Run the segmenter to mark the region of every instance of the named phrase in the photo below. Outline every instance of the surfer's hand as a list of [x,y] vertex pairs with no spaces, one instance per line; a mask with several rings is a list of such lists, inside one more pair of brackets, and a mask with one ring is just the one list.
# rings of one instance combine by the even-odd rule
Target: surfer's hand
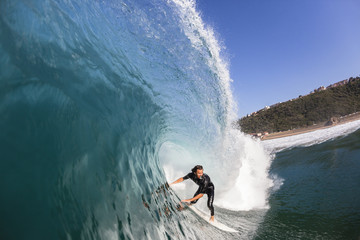
[[189,200],[183,199],[185,200],[181,200],[181,202],[189,202]]
[[180,211],[184,209],[183,205],[181,203],[181,201],[177,207],[177,210]]
[[211,216],[210,221],[213,222],[214,222],[214,216]]

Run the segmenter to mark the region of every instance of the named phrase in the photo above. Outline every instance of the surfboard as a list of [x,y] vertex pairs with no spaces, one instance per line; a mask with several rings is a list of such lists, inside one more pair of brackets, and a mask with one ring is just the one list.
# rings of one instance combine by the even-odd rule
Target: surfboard
[[221,230],[229,232],[238,232],[238,231],[234,229],[227,226],[220,222],[215,219],[214,222],[210,221],[209,220],[210,217],[206,214],[200,210],[198,209],[194,206],[188,206],[189,208],[190,209],[196,214],[207,222],[214,226],[215,227]]

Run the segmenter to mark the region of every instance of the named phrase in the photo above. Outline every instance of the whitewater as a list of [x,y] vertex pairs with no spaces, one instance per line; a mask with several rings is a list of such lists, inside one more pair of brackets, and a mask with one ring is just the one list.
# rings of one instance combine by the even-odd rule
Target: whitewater
[[304,146],[306,147],[318,144],[350,134],[356,131],[360,128],[360,120],[355,121],[344,124],[334,126],[330,128],[327,128],[314,131],[297,135],[270,140],[264,141],[263,144],[269,153],[279,152],[285,149],[289,149],[295,147]]
[[[279,142],[259,142],[235,128],[237,107],[232,95],[230,76],[224,50],[211,27],[204,23],[194,0],[105,1],[3,0],[0,6],[0,239],[265,239],[312,239],[317,238],[336,239],[357,236],[356,226],[359,221],[359,175],[356,171],[359,157],[359,132],[355,126],[333,137],[326,137],[321,140],[308,140],[289,145]],[[181,199],[191,197],[196,190],[196,185],[189,181],[168,188],[166,183],[183,176],[196,164],[201,164],[215,186],[215,218],[238,232],[228,233],[215,228],[189,210],[178,212],[177,205]],[[201,210],[206,211],[206,196],[195,205]],[[315,178],[320,184],[315,193],[311,187]],[[339,186],[333,178],[339,179],[345,171],[350,178],[341,178]],[[319,176],[315,177],[307,171],[316,167]],[[330,203],[322,206],[323,192]],[[333,176],[321,171],[330,167]],[[304,218],[310,220],[310,225],[304,225]],[[341,196],[347,196],[350,200],[341,200]],[[321,159],[318,165],[314,159]],[[332,229],[334,222],[340,222]]]

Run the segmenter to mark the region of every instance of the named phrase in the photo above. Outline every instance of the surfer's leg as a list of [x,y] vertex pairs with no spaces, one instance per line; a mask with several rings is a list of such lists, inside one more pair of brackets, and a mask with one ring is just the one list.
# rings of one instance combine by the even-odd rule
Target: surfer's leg
[[208,198],[207,205],[211,212],[211,216],[214,216],[214,209],[213,205],[214,197],[214,187],[212,186],[213,187],[209,187],[207,191]]
[[[193,197],[198,196],[196,195],[200,194],[201,187],[200,189],[200,186],[196,192]],[[195,204],[199,199],[189,202],[192,204]]]

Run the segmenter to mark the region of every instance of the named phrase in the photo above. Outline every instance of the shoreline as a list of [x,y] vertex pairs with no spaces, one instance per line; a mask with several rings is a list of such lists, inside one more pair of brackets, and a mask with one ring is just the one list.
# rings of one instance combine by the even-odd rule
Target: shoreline
[[358,120],[360,120],[360,112],[356,112],[345,116],[340,117],[336,119],[337,121],[329,124],[329,121],[319,123],[315,125],[296,129],[279,132],[271,133],[267,135],[262,136],[261,140],[263,141],[265,140],[269,140],[286,137],[310,132],[322,129],[330,128],[336,126],[351,122]]

